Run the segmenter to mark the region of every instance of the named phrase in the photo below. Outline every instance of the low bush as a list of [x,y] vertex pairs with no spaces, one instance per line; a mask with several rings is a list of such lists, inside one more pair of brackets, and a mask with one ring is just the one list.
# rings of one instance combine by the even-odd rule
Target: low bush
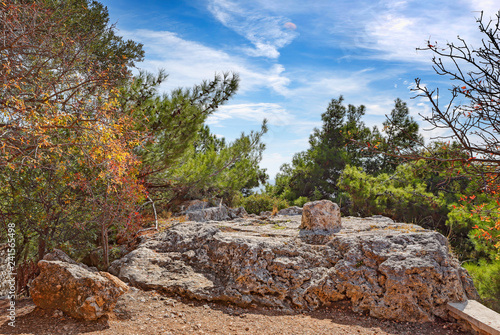
[[488,262],[483,259],[478,263],[468,263],[463,266],[468,270],[474,281],[474,284],[481,298],[481,302],[488,307],[500,313],[500,261]]
[[303,207],[304,204],[310,201],[307,197],[302,196],[293,201],[293,204],[294,206]]
[[248,213],[259,214],[264,211],[272,211],[274,207],[279,210],[290,207],[287,201],[282,199],[265,194],[253,194],[247,197],[242,197],[237,200],[236,206],[243,206]]

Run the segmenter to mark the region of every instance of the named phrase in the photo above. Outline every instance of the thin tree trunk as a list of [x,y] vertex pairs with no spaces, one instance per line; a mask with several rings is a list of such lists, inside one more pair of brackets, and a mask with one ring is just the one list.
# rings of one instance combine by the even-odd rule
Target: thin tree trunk
[[41,235],[39,232],[38,243],[38,261],[42,260],[45,255],[46,249],[47,244],[46,244],[48,237],[49,239],[48,233],[49,229],[47,226],[43,231]]
[[101,236],[103,251],[103,261],[105,270],[107,270],[109,266],[109,254],[108,235],[108,230],[106,226],[102,224],[101,229]]

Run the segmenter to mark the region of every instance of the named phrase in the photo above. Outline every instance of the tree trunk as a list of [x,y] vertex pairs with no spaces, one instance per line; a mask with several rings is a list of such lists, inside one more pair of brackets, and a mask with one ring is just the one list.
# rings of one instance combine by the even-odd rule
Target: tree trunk
[[38,239],[38,261],[42,260],[45,254],[46,248],[46,240],[42,237],[44,236],[39,236]]
[[108,231],[107,227],[103,225],[102,227],[101,225],[101,236],[103,252],[103,257],[104,269],[107,270],[109,266],[109,254],[108,235]]

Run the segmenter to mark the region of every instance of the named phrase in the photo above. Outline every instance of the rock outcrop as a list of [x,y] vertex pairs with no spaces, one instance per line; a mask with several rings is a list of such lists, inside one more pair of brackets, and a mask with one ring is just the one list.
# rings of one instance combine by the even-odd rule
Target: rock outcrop
[[266,222],[251,218],[222,222],[182,223],[142,243],[138,248],[121,259],[113,262],[110,271],[123,280],[135,286],[207,301],[226,301],[243,306],[257,305],[308,310],[314,309],[338,300],[351,299],[355,311],[367,311],[372,316],[396,320],[420,322],[433,320],[435,316],[447,317],[446,302],[451,301],[463,301],[468,298],[477,298],[477,293],[467,272],[450,256],[446,238],[437,232],[429,231],[415,225],[396,223],[387,218],[343,218],[341,232],[329,235],[324,244],[307,244],[299,236],[300,216],[289,216],[278,218],[268,218]]
[[280,210],[277,214],[280,215],[302,215],[303,211],[304,210],[300,207],[296,206],[292,206],[285,209]]
[[100,272],[90,269],[75,262],[60,250],[50,254],[46,258],[51,260],[42,260],[38,263],[41,273],[32,283],[30,291],[34,303],[39,307],[45,309],[58,309],[75,318],[87,320],[95,320],[108,313],[111,312],[118,299],[119,296],[128,291],[128,286],[118,278],[106,272]]
[[230,218],[233,219],[246,217],[248,214],[244,207],[239,207],[237,208],[228,208]]
[[200,200],[190,200],[184,202],[179,206],[181,211],[186,213],[203,209],[210,207],[210,206],[209,202]]
[[223,221],[245,216],[247,213],[243,207],[235,208],[229,208],[224,205],[219,206],[197,209],[186,211],[186,216],[189,221],[203,222],[210,221]]

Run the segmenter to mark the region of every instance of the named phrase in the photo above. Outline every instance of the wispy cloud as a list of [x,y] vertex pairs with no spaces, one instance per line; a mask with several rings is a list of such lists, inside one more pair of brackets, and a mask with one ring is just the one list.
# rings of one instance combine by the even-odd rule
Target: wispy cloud
[[253,44],[254,48],[244,48],[248,55],[255,56],[262,56],[270,58],[278,58],[280,54],[278,50],[292,42],[294,38],[298,35],[294,28],[297,26],[290,24],[290,20],[282,16],[274,16],[262,11],[257,7],[252,6],[252,2],[244,1],[216,0],[211,0],[208,5],[208,9],[220,23],[244,37]]
[[[302,149],[302,144],[307,143],[307,139],[311,132],[316,127],[320,127],[322,123],[319,119],[319,114],[317,120],[313,120],[301,117],[291,113],[284,107],[277,103],[243,103],[241,104],[231,104],[222,106],[213,114],[207,118],[206,122],[209,126],[222,127],[230,120],[238,121],[242,124],[246,124],[247,126],[259,124],[265,119],[268,119],[269,129],[266,135],[266,141],[274,142],[277,141],[282,142],[284,138],[289,138],[287,150],[291,149],[296,151],[298,146]],[[296,146],[295,141],[301,145]]]
[[285,155],[281,153],[276,152],[272,153],[268,153],[267,151],[263,153],[263,158],[261,162],[261,166],[265,166],[267,170],[267,174],[273,179],[275,178],[276,174],[280,171],[280,167],[286,162],[291,162],[293,155]]
[[284,94],[290,81],[284,74],[285,68],[279,64],[272,65],[268,68],[264,68],[260,65],[254,64],[250,60],[230,54],[222,50],[212,48],[198,42],[184,39],[175,33],[167,31],[154,31],[141,29],[134,31],[120,31],[123,35],[136,41],[143,43],[148,57],[144,62],[140,64],[141,69],[155,73],[159,69],[165,69],[169,74],[169,78],[162,88],[166,91],[179,87],[189,87],[200,82],[205,79],[213,78],[215,73],[231,71],[239,74],[241,81],[239,94],[254,90],[259,90],[266,87],[280,94]]
[[[433,44],[437,41],[439,45],[445,47],[447,42],[457,42],[457,34],[470,43],[478,42],[481,37],[475,23],[475,18],[479,17],[479,11],[484,10],[487,15],[494,13],[492,1],[488,0],[469,1],[457,0],[447,6],[440,2],[423,4],[412,1],[381,1],[366,11],[360,13],[359,21],[364,23],[358,31],[358,37],[354,39],[353,49],[361,48],[373,52],[362,55],[369,58],[417,63],[428,63],[432,54],[416,50],[427,47],[427,40]],[[495,10],[498,11],[498,3]]]
[[260,123],[263,119],[267,119],[270,125],[275,125],[279,126],[283,125],[287,125],[291,123],[294,117],[280,105],[276,103],[249,103],[247,104],[234,104],[221,106],[218,110],[207,119],[206,123],[209,125],[219,125],[224,121],[230,119],[238,119]]
[[[422,99],[409,99],[414,78],[419,76],[430,88],[441,87],[440,95],[443,100],[450,83],[448,78],[435,76],[431,67],[432,52],[416,51],[417,47],[425,47],[428,40],[444,47],[447,42],[457,42],[457,34],[475,46],[479,46],[480,38],[475,20],[483,9],[487,20],[499,11],[498,0],[335,0],[271,0],[201,0],[192,2],[175,2],[183,11],[171,10],[173,1],[159,1],[154,4],[133,3],[133,10],[143,14],[133,19],[127,29],[120,30],[120,35],[144,44],[147,59],[138,66],[153,73],[162,67],[170,76],[161,89],[166,92],[178,87],[190,87],[221,72],[231,71],[240,74],[240,88],[234,100],[219,109],[207,120],[221,136],[234,137],[239,132],[254,129],[266,118],[271,122],[265,139],[269,144],[262,163],[275,173],[281,164],[290,160],[294,152],[305,150],[308,145],[307,139],[314,127],[321,127],[320,115],[326,110],[330,99],[344,95],[346,104],[365,105],[367,109],[363,121],[369,126],[381,124],[394,106],[394,99],[398,96],[407,102],[411,112],[417,121],[422,119],[418,114],[430,115],[429,102]],[[169,17],[153,25],[152,14],[159,8],[165,8],[162,18]],[[423,134],[428,138],[440,134],[437,129]],[[177,15],[194,10],[190,15]],[[429,127],[422,122],[421,129]]]
[[[297,107],[295,111],[299,112],[298,108],[302,109],[301,113],[309,116],[318,115],[325,111],[331,99],[343,95],[347,104],[359,105],[363,104],[368,106],[369,104],[386,106],[388,101],[393,101],[397,96],[387,98],[385,93],[382,98],[378,91],[378,87],[373,83],[379,80],[390,79],[398,76],[400,70],[388,70],[382,73],[371,69],[366,69],[359,71],[347,71],[339,70],[335,71],[325,70],[320,73],[314,72],[314,70],[302,71],[298,73],[292,72],[288,75],[294,79],[292,88],[287,88],[285,95],[293,105]],[[373,114],[384,115],[379,112],[380,108],[370,110],[366,111]]]

